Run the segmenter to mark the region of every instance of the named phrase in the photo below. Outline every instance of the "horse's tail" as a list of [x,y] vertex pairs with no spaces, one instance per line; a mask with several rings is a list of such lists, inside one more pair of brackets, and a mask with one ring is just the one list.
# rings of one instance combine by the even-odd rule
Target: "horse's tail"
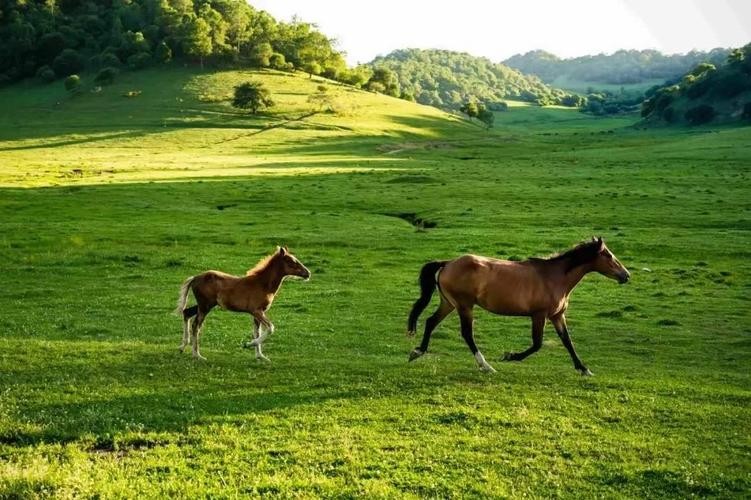
[[191,286],[195,276],[191,276],[186,279],[182,284],[180,290],[176,310],[175,308],[174,314],[181,315],[187,303],[189,293],[191,289]]
[[449,261],[434,261],[426,264],[422,267],[419,278],[419,283],[421,291],[421,295],[414,304],[408,319],[408,334],[414,334],[417,326],[417,321],[420,315],[428,305],[437,285],[436,276],[439,270],[443,268]]

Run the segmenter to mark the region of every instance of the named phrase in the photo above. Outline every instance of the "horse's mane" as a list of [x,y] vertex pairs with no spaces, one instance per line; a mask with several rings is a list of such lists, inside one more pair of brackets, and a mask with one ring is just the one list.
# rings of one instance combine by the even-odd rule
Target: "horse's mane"
[[549,263],[566,261],[566,266],[565,271],[567,272],[583,264],[590,262],[596,258],[599,252],[601,242],[594,240],[582,242],[570,249],[566,251],[558,253],[546,258],[530,258],[529,260],[535,262],[547,262]]
[[246,272],[246,276],[255,276],[260,274],[268,268],[273,260],[277,253],[273,253],[258,261],[258,263],[253,267]]

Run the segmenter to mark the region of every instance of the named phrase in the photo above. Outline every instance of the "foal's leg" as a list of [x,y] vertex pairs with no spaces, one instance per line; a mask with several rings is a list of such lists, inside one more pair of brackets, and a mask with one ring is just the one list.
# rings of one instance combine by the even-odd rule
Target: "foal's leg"
[[441,299],[441,303],[436,311],[426,320],[423,338],[420,346],[415,348],[409,355],[409,362],[421,356],[427,352],[430,339],[432,333],[439,323],[454,310],[454,306],[443,297]]
[[491,365],[487,363],[484,357],[477,347],[474,340],[473,333],[473,312],[471,307],[469,308],[464,308],[459,310],[461,329],[461,333],[464,339],[474,356],[481,370],[490,372],[494,372],[496,371]]
[[[261,332],[261,323],[255,318],[252,319],[254,324],[253,329],[253,338],[256,339],[260,336]],[[262,353],[262,344],[257,344],[255,347],[255,351],[256,359],[258,360],[271,361]]]
[[563,344],[569,352],[575,367],[584,376],[592,376],[593,374],[580,360],[575,350],[566,325],[565,315],[562,312],[560,315],[550,318]]
[[206,358],[201,355],[199,349],[199,340],[202,326],[208,312],[203,310],[199,308],[198,312],[194,321],[193,321],[191,334],[192,338],[192,353],[194,359],[198,359],[205,360]]
[[191,318],[196,315],[198,308],[197,306],[191,306],[191,307],[184,309],[182,314],[183,316],[183,335],[182,342],[179,348],[181,354],[183,353],[185,348],[190,342],[190,328]]
[[532,316],[532,339],[533,343],[531,347],[522,352],[516,353],[510,352],[506,352],[503,358],[503,361],[521,361],[530,355],[538,351],[542,346],[545,322],[546,321],[546,317],[544,313],[540,313]]
[[254,317],[260,324],[264,328],[260,331],[260,335],[251,342],[250,345],[253,346],[261,345],[269,335],[273,334],[275,329],[274,326],[267,317],[263,311],[251,312]]

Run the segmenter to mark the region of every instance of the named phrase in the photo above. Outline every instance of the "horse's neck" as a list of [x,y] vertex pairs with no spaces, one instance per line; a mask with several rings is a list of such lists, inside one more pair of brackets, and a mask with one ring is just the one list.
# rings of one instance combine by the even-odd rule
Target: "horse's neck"
[[284,275],[278,267],[272,265],[263,271],[259,278],[265,289],[269,293],[276,294],[282,283]]
[[564,295],[568,296],[583,278],[587,274],[592,271],[590,263],[585,263],[567,271],[566,271],[564,266],[561,270],[563,276],[561,281],[561,285]]

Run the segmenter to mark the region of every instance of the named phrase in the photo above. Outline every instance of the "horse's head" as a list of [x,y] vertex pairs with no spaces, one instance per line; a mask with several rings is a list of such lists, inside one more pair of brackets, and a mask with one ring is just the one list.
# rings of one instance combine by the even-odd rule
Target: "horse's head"
[[277,252],[277,257],[281,263],[284,276],[292,275],[290,276],[297,276],[306,280],[310,278],[311,274],[309,270],[293,255],[288,251],[287,247],[278,247]]
[[630,273],[607,247],[601,237],[599,238],[593,238],[593,243],[598,245],[598,251],[594,261],[594,270],[605,276],[616,280],[622,284],[627,282],[630,278]]

